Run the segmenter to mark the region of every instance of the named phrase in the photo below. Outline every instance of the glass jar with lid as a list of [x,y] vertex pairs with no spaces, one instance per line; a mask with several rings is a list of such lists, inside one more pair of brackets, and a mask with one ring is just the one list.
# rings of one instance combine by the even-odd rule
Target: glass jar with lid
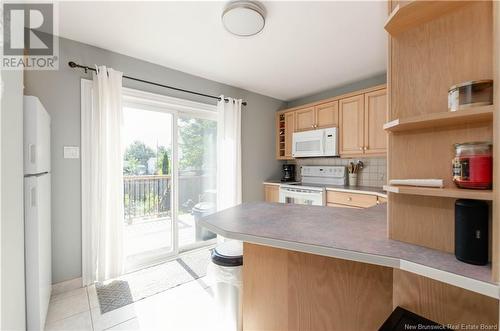
[[493,175],[492,171],[493,167],[492,156],[492,142],[471,142],[467,143],[455,144],[455,157],[453,160],[453,180],[456,185],[461,188],[476,189],[490,189],[492,186],[492,181]]

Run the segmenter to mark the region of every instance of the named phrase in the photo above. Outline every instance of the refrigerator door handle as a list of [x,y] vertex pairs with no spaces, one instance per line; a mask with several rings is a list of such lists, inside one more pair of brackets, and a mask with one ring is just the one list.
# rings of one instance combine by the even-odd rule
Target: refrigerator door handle
[[31,188],[30,201],[31,199],[31,207],[36,207],[37,199],[37,194],[36,187],[32,187],[34,188]]
[[36,162],[36,145],[34,144],[29,144],[29,159],[31,164],[35,164]]

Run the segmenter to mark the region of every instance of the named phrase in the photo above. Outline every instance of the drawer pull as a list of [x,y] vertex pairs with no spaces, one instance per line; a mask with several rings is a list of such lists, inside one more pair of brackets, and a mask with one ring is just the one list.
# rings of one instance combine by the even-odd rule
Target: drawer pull
[[347,199],[348,201],[352,201],[352,197],[348,197]]

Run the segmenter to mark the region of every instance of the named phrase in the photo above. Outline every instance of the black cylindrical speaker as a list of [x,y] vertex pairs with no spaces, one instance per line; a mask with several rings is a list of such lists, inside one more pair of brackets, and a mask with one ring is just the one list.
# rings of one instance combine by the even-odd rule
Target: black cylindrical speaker
[[487,203],[479,200],[474,200],[458,199],[455,204],[455,254],[457,259],[464,262],[477,265],[484,265],[488,263],[488,231],[489,207]]

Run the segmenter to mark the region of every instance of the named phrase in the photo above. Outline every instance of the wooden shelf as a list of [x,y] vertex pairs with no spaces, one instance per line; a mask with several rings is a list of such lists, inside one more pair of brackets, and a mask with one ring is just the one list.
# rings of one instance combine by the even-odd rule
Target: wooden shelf
[[444,1],[436,0],[430,1],[414,0],[404,4],[397,5],[388,18],[385,25],[385,28],[393,37],[407,30],[435,19],[450,12],[466,5],[470,2],[468,1]]
[[469,109],[452,112],[432,113],[413,117],[404,119],[397,119],[385,124],[384,127],[385,131],[395,132],[433,128],[454,126],[457,125],[482,122],[492,121],[493,117],[494,105],[488,106],[472,107]]
[[460,199],[493,200],[493,192],[490,190],[477,190],[454,188],[456,187],[448,188],[432,188],[424,187],[402,186],[391,186],[387,185],[382,188],[386,191],[391,193],[413,195],[428,196]]

